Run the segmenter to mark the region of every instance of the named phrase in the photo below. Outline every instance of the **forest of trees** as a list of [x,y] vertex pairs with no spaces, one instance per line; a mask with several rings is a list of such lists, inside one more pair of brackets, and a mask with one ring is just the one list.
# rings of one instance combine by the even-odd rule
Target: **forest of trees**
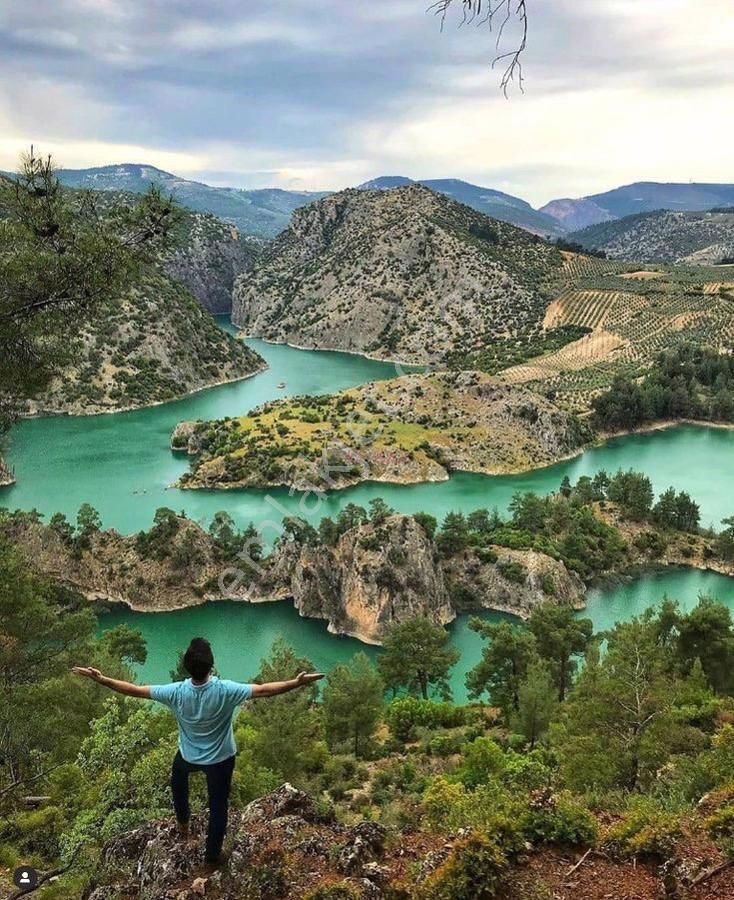
[[651,421],[689,418],[710,421],[734,422],[734,355],[717,353],[713,350],[690,344],[686,344],[660,354],[654,366],[640,382],[624,376],[617,377],[608,391],[593,400],[594,417],[598,425],[605,430],[628,430]]

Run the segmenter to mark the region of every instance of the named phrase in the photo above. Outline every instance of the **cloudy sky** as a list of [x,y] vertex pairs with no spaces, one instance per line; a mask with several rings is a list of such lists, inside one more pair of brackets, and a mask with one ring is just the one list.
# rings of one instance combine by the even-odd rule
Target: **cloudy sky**
[[[0,168],[14,168],[18,152],[31,142],[69,168],[120,162],[144,162],[215,184],[337,189],[383,174],[404,174],[415,178],[458,177],[520,195],[537,205],[558,196],[580,196],[635,180],[732,181],[731,113],[734,103],[734,4],[729,0],[528,0],[531,35],[525,59],[526,91],[503,97],[491,65],[495,40],[486,27],[459,26],[459,17],[449,18],[442,31],[423,0],[63,0],[0,0]],[[513,32],[507,32],[503,50],[512,47]]]

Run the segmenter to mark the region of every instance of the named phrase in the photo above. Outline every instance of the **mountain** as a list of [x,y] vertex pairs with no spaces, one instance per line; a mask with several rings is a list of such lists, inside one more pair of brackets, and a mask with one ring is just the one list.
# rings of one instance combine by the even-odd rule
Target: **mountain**
[[734,206],[731,211],[677,212],[663,210],[625,217],[621,219],[591,226],[568,236],[584,247],[604,250],[611,258],[630,259],[645,262],[671,262],[707,265],[716,265],[725,260],[734,260]]
[[359,185],[357,189],[370,190],[386,190],[417,183],[451,198],[491,217],[516,225],[534,233],[544,236],[560,236],[565,230],[553,217],[537,211],[526,201],[500,191],[475,185],[458,179],[429,179],[416,182],[404,176],[381,176]]
[[489,218],[423,186],[414,184],[385,191],[345,190],[296,211],[289,228],[268,247],[253,268],[237,280],[233,300],[233,321],[248,332],[277,342],[366,353],[381,358],[397,358],[414,364],[442,360],[449,353],[479,349],[490,342],[538,333],[550,293],[549,284],[562,271],[563,259],[558,249],[519,228]]
[[575,231],[600,222],[612,221],[615,217],[607,210],[603,209],[591,199],[583,199],[577,200],[566,198],[552,201],[541,208],[542,212],[555,219],[566,231]]
[[172,193],[182,205],[196,211],[210,213],[235,226],[244,233],[269,238],[273,237],[287,226],[293,210],[324,196],[324,192],[303,192],[274,189],[245,190],[227,187],[213,187],[199,182],[188,180],[149,165],[124,163],[85,169],[63,169],[58,173],[62,182],[70,186],[105,191],[111,190],[144,193],[153,184],[159,185],[165,192]]
[[540,211],[554,218],[569,230],[573,231],[613,219],[619,219],[630,215],[662,209],[681,211],[702,211],[717,207],[734,205],[734,184],[676,183],[638,182],[601,193],[592,195],[576,200],[571,199],[555,200],[541,207]]
[[[69,339],[72,362],[54,379],[44,393],[28,402],[28,413],[52,413],[91,414],[134,408],[169,401],[206,387],[243,378],[265,367],[259,355],[218,327],[206,310],[227,311],[231,306],[232,286],[236,275],[251,265],[259,248],[242,241],[234,228],[208,215],[185,211],[173,234],[173,247],[158,262],[144,266],[133,287],[123,297],[109,296]],[[101,198],[118,202],[134,198],[125,194],[105,192]]]

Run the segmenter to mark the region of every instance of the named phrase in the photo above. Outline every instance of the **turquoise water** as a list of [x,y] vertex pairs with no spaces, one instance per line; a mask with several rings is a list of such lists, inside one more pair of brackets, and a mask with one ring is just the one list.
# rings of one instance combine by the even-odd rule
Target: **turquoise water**
[[[216,511],[225,508],[242,526],[252,520],[270,544],[283,515],[294,512],[316,522],[323,515],[335,515],[348,501],[363,504],[379,495],[400,512],[428,511],[439,518],[452,509],[468,511],[483,506],[505,510],[515,491],[555,491],[565,474],[573,480],[601,469],[633,468],[649,474],[657,492],[672,484],[689,492],[701,505],[703,522],[711,525],[734,513],[734,431],[688,426],[615,440],[556,466],[520,475],[500,477],[458,474],[445,483],[407,486],[367,484],[319,498],[280,491],[193,492],[169,487],[187,469],[187,458],[169,451],[171,431],[179,420],[237,415],[277,396],[324,393],[395,375],[394,365],[343,353],[302,351],[252,340],[248,342],[270,363],[268,370],[244,381],[207,390],[180,401],[134,412],[92,417],[56,417],[23,421],[12,431],[8,458],[18,477],[18,485],[0,489],[0,506],[25,509],[36,508],[47,516],[58,510],[73,518],[82,502],[91,502],[101,513],[104,526],[128,533],[150,526],[156,507],[167,505],[206,525]],[[150,660],[141,674],[148,680],[164,680],[175,663],[178,651],[197,632],[212,637],[222,671],[231,677],[250,678],[275,637],[280,633],[323,669],[361,649],[375,653],[354,640],[329,636],[323,623],[301,619],[287,604],[214,604],[189,610],[151,615],[115,612],[103,619],[103,628],[124,620],[141,628],[148,639]],[[590,593],[588,613],[600,629],[636,613],[668,593],[690,606],[700,592],[712,593],[734,606],[734,580],[683,569]],[[464,616],[450,627],[452,639],[463,654],[452,681],[457,697],[463,697],[463,673],[478,661],[482,645]]]
[[[124,623],[141,630],[148,642],[149,660],[139,673],[142,680],[154,683],[168,680],[170,670],[175,668],[179,651],[187,646],[192,637],[206,634],[214,649],[218,669],[224,677],[247,680],[257,672],[259,660],[266,655],[276,637],[283,636],[299,653],[308,657],[318,670],[327,670],[361,650],[374,659],[380,650],[363,644],[354,639],[329,635],[324,622],[300,618],[288,601],[253,605],[223,602],[169,613],[146,614],[117,610],[101,619],[102,629]],[[734,608],[734,579],[695,570],[678,570],[647,576],[607,589],[590,591],[587,610],[579,615],[591,617],[597,630],[609,628],[616,622],[638,614],[667,595],[679,600],[683,609],[691,609],[700,593],[712,594]],[[461,701],[466,699],[464,680],[466,674],[481,658],[482,641],[469,627],[470,616],[463,615],[448,627],[452,642],[460,651],[461,657],[452,674],[451,683],[455,699]],[[496,621],[503,617],[495,613],[483,613],[482,617]]]
[[[394,365],[343,353],[303,351],[253,340],[249,344],[266,358],[271,368],[247,380],[206,390],[180,401],[133,412],[89,417],[54,417],[22,421],[11,433],[7,458],[16,471],[18,484],[0,490],[0,505],[24,509],[36,508],[47,516],[59,511],[73,518],[82,502],[90,502],[99,510],[104,526],[128,533],[149,527],[157,507],[168,506],[206,525],[219,509],[226,509],[242,526],[253,520],[270,544],[284,515],[294,513],[316,523],[323,515],[335,515],[348,501],[366,505],[371,498],[382,495],[398,512],[428,511],[440,518],[452,509],[468,511],[483,506],[505,510],[514,492],[533,490],[544,494],[557,488],[565,474],[573,480],[601,469],[633,468],[648,473],[658,492],[672,484],[688,492],[701,504],[703,524],[717,524],[723,517],[734,514],[734,431],[687,426],[614,440],[559,465],[514,476],[454,475],[449,481],[435,484],[395,485],[368,483],[322,496],[290,494],[287,489],[263,491],[182,491],[171,486],[189,466],[186,456],[170,452],[170,434],[179,420],[240,415],[266,400],[291,394],[319,394],[395,376]],[[286,381],[285,391],[276,387]]]

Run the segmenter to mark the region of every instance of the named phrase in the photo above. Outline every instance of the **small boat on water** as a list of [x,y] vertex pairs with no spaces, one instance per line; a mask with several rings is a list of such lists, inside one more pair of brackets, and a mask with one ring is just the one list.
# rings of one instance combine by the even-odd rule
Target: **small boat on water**
[[285,389],[286,387],[286,382],[283,381],[279,383],[278,382],[277,387],[279,389]]

